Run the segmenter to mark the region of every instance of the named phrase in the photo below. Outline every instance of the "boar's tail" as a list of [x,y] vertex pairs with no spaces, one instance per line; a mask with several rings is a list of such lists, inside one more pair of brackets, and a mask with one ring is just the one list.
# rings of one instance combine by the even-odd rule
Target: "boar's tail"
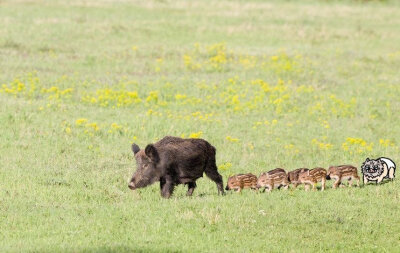
[[216,148],[210,144],[209,145],[209,149],[208,147],[209,155],[214,156],[216,155]]

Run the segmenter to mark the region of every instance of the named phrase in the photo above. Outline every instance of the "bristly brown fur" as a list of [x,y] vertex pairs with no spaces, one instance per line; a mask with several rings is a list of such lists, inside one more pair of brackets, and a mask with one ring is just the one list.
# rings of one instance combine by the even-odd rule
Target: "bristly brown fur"
[[315,168],[311,170],[301,171],[299,174],[299,182],[303,184],[305,184],[305,189],[308,190],[310,184],[312,186],[312,190],[316,190],[316,184],[320,181],[322,185],[321,190],[322,192],[325,188],[327,171],[325,169],[321,168]]
[[342,180],[348,180],[348,184],[350,188],[352,185],[353,180],[355,180],[358,187],[359,185],[360,179],[357,172],[357,168],[351,165],[342,165],[338,166],[330,166],[327,173],[326,179],[331,180],[329,179],[334,179],[336,180],[333,185],[334,190],[337,187],[342,184],[344,186],[342,183]]
[[253,189],[257,189],[257,176],[254,175],[250,173],[246,173],[248,174],[239,174],[229,177],[227,183],[225,190],[235,190],[239,192],[243,189],[247,189],[248,188]]
[[257,184],[257,188],[263,188],[268,190],[269,191],[273,190],[275,188],[279,188],[283,186],[286,190],[288,188],[289,184],[288,178],[285,170],[280,168],[278,168],[267,172],[261,173],[260,177],[258,179]]
[[288,179],[292,186],[292,188],[296,188],[301,182],[299,180],[299,174],[301,173],[310,170],[307,168],[301,168],[288,172]]
[[132,150],[135,155],[137,166],[137,170],[134,174],[129,185],[132,190],[139,188],[145,187],[159,180],[160,184],[161,195],[168,199],[172,194],[175,186],[179,184],[188,184],[188,190],[187,195],[191,196],[196,186],[196,180],[205,174],[217,184],[218,193],[224,194],[223,183],[222,177],[218,172],[215,159],[216,149],[209,143],[202,139],[184,139],[177,137],[167,136],[155,143],[147,145],[145,149],[139,150],[139,147],[135,144],[132,145]]

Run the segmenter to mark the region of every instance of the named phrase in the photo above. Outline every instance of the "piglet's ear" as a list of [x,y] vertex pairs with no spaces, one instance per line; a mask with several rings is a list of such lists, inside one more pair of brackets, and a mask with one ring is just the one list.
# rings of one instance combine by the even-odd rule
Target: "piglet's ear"
[[157,163],[159,160],[159,155],[157,150],[153,144],[148,144],[145,149],[145,152],[146,156],[147,156],[153,161]]
[[133,153],[135,154],[140,151],[140,149],[138,145],[134,143],[133,143],[131,148],[132,148]]

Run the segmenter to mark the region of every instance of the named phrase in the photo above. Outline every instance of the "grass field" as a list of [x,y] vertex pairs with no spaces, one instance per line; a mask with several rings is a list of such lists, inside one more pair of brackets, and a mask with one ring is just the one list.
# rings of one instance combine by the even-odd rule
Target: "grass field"
[[218,196],[215,184],[205,177],[199,180],[193,197],[185,197],[186,188],[179,186],[170,200],[161,199],[158,184],[133,192],[126,186],[136,167],[130,146],[133,141],[143,147],[167,135],[204,138],[217,148],[217,163],[225,183],[229,175],[242,172],[260,173],[278,167],[290,170],[297,168],[350,164],[359,167],[367,157],[387,156],[400,164],[399,146],[400,126],[400,4],[396,1],[224,1],[150,1],[74,0],[62,1],[0,0],[0,252],[307,252],[324,251],[363,252],[400,252],[400,183],[396,181],[377,186],[369,185],[359,188],[331,189],[331,181],[324,192],[305,192],[302,187],[293,191],[273,191],[270,195],[251,192]]

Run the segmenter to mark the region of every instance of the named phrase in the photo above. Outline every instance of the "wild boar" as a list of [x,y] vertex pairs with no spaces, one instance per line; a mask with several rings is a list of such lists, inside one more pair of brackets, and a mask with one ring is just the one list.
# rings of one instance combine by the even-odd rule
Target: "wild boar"
[[144,150],[141,150],[138,145],[132,143],[132,150],[135,156],[137,166],[137,170],[133,175],[128,187],[133,190],[145,187],[159,181],[160,185],[161,196],[168,199],[172,194],[175,186],[179,184],[188,184],[187,196],[191,196],[196,186],[196,180],[205,174],[213,181],[217,184],[218,193],[224,194],[223,183],[222,177],[218,172],[215,159],[216,149],[209,143],[202,139],[184,139],[177,137],[167,136],[153,144],[148,144]]
[[338,186],[342,184],[342,180],[348,180],[349,187],[353,186],[352,185],[353,180],[357,181],[356,182],[357,186],[359,186],[360,179],[357,172],[357,168],[351,165],[342,165],[338,166],[330,166],[327,173],[326,179],[330,180],[331,178],[336,180],[333,184],[334,189],[338,187]]
[[310,185],[312,186],[312,190],[316,190],[316,186],[318,182],[321,182],[322,186],[321,191],[324,191],[325,188],[327,171],[323,168],[318,167],[311,170],[307,170],[299,173],[299,181],[304,184],[305,184],[305,190],[308,190]]
[[303,172],[309,171],[309,169],[307,168],[298,168],[300,169],[296,169],[287,173],[289,182],[292,184],[292,189],[295,189],[301,182],[299,180],[299,174]]
[[267,172],[261,173],[261,174],[258,179],[257,184],[257,188],[263,188],[268,190],[268,192],[269,192],[275,188],[279,188],[283,186],[286,190],[287,189],[290,183],[289,183],[287,175],[284,169],[278,168]]
[[246,173],[248,174],[239,174],[229,177],[228,180],[225,190],[235,190],[239,192],[243,189],[249,188],[254,189],[252,190],[257,189],[257,176],[254,175],[250,173]]

